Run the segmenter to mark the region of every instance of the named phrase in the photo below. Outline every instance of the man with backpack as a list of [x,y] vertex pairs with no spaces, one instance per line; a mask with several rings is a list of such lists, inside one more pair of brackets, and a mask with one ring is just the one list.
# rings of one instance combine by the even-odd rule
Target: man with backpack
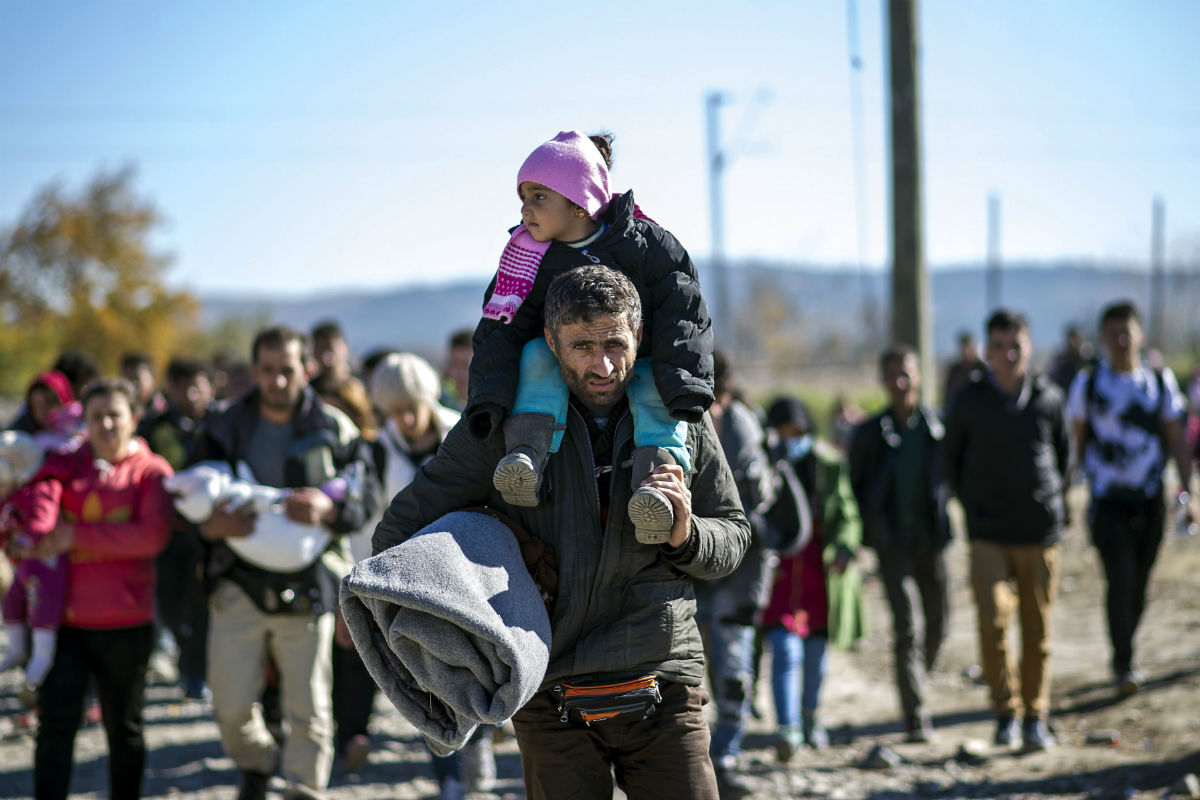
[[1105,308],[1100,318],[1100,337],[1108,357],[1095,368],[1078,373],[1071,387],[1067,411],[1081,463],[1089,480],[1092,498],[1088,516],[1093,542],[1103,563],[1107,585],[1107,610],[1114,676],[1121,695],[1137,693],[1146,677],[1135,665],[1132,641],[1145,607],[1149,576],[1162,541],[1165,519],[1163,473],[1167,458],[1174,457],[1181,479],[1173,508],[1182,508],[1188,520],[1196,520],[1195,503],[1188,491],[1191,478],[1191,459],[1183,432],[1185,401],[1170,368],[1152,369],[1141,357],[1144,335],[1135,305],[1120,301]]
[[[892,616],[896,680],[908,741],[925,743],[931,737],[932,723],[924,701],[924,678],[935,662],[946,635],[949,612],[949,600],[945,548],[952,536],[946,511],[947,493],[937,456],[945,431],[935,412],[920,403],[921,375],[917,353],[908,345],[892,345],[880,357],[880,378],[889,397],[889,406],[854,429],[849,451],[850,480],[862,515],[865,543],[874,547]],[[923,613],[923,640],[918,648],[915,617],[918,607]]]

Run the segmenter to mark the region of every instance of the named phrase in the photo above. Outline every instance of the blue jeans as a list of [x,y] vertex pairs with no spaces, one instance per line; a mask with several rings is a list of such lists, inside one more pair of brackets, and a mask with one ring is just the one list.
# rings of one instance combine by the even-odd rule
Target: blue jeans
[[725,613],[721,593],[701,595],[697,617],[705,644],[708,670],[717,711],[717,721],[712,736],[710,755],[715,765],[719,766],[722,759],[730,759],[739,753],[752,700],[754,663],[754,627],[721,621]]
[[767,637],[772,653],[772,686],[777,722],[780,727],[800,727],[802,720],[802,712],[813,714],[818,707],[819,693],[827,664],[826,649],[827,637],[814,635],[804,639],[780,625],[768,630]]
[[[655,446],[668,450],[685,472],[690,471],[690,457],[685,446],[687,424],[671,417],[654,384],[650,359],[639,359],[635,363],[628,394],[634,422],[634,447]],[[513,413],[537,413],[551,415],[559,425],[565,424],[568,404],[568,390],[562,379],[558,362],[543,337],[531,341],[523,348],[520,366],[520,377]],[[555,453],[559,449],[565,430],[559,429],[554,432],[550,452]]]

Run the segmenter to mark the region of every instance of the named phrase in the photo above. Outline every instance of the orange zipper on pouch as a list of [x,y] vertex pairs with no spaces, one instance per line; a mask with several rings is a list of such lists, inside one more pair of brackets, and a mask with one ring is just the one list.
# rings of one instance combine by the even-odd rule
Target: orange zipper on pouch
[[557,693],[561,687],[560,694],[565,697],[611,695],[624,693],[642,689],[652,689],[657,688],[657,678],[653,676],[647,676],[616,684],[584,685],[578,685],[562,683],[554,688]]
[[552,690],[559,699],[560,720],[565,723],[570,720],[573,711],[579,720],[589,726],[596,722],[602,722],[627,714],[638,715],[638,719],[646,719],[662,700],[656,676],[646,676],[635,679],[613,684],[598,684],[588,685],[561,683],[554,686]]

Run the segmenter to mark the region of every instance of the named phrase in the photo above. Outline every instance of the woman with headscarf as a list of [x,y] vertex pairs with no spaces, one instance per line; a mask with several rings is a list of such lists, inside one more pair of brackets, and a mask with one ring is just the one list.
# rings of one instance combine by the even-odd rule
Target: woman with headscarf
[[861,521],[846,469],[838,452],[819,439],[807,407],[797,398],[781,397],[768,408],[767,423],[800,481],[810,504],[814,536],[799,554],[781,557],[769,602],[762,623],[772,650],[772,685],[779,730],[775,746],[780,759],[787,762],[802,744],[818,750],[828,746],[828,735],[818,715],[819,694],[826,667],[827,644],[845,649],[864,634],[859,576],[852,563],[861,541]]

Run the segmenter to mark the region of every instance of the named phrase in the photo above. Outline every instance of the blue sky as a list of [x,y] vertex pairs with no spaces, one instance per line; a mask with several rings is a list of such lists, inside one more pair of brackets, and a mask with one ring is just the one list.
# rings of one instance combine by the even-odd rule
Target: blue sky
[[[823,264],[855,264],[859,255],[845,2],[664,2],[552,3],[378,2],[312,3],[0,2],[0,226],[13,222],[38,188],[55,179],[76,190],[98,169],[136,164],[138,189],[166,215],[155,244],[175,257],[167,280],[196,290],[298,292],[491,277],[508,228],[519,220],[514,177],[525,154],[563,128],[616,133],[614,188],[635,188],[639,203],[700,258],[710,251],[703,98],[709,89],[729,92],[721,121],[735,154],[725,178],[727,253]],[[1002,198],[1002,253],[1006,259],[1076,256],[1104,259],[1148,259],[1152,197],[1166,200],[1169,259],[1200,262],[1200,3],[1185,0],[1137,2],[925,0],[920,6],[927,255],[933,266],[984,257],[988,191]],[[859,0],[868,263],[882,269],[889,248],[883,4]]]

